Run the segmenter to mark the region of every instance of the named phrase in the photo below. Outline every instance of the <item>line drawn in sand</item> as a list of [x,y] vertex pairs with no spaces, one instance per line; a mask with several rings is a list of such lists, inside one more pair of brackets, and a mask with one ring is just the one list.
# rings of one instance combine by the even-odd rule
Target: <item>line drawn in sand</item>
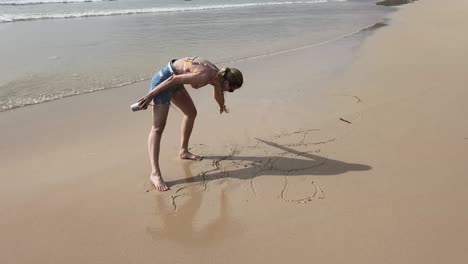
[[[293,183],[308,177],[339,175],[349,171],[364,171],[372,169],[369,165],[349,163],[318,155],[321,151],[320,147],[324,145],[335,141],[335,137],[317,142],[307,142],[307,134],[313,130],[308,130],[295,133],[290,133],[290,135],[295,135],[300,137],[299,143],[292,143],[282,144],[257,138],[256,146],[235,146],[230,148],[230,154],[226,155],[204,155],[204,161],[207,166],[201,168],[200,172],[194,176],[182,179],[167,182],[167,184],[174,187],[182,185],[175,192],[173,199],[177,199],[180,191],[195,184],[203,187],[203,191],[207,190],[208,183],[221,179],[228,179],[230,178],[250,181],[250,188],[255,197],[258,193],[258,189],[254,180],[260,176],[279,176],[284,178],[284,183],[280,191],[278,189],[278,197],[286,202],[305,203],[312,201],[314,198],[319,199],[324,199],[324,194],[323,187],[319,186],[318,179],[308,179],[309,192],[300,198],[288,198],[288,193],[293,192],[292,187]],[[276,141],[281,141],[282,135],[276,136]],[[264,154],[258,155],[258,150],[264,150]],[[300,133],[304,133],[304,137],[300,136]]]

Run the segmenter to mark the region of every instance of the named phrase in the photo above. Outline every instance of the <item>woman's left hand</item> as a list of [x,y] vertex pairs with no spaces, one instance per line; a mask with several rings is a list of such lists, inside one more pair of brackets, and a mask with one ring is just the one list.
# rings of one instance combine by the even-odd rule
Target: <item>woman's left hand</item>
[[141,109],[147,109],[148,106],[151,102],[153,98],[150,94],[147,95],[139,99],[138,102]]

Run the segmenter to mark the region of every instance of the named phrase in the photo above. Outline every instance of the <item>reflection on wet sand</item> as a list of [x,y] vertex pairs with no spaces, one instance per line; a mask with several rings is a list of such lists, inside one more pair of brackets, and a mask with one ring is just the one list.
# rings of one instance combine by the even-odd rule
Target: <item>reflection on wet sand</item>
[[[174,210],[167,205],[167,200],[161,195],[156,195],[156,203],[157,215],[160,219],[160,226],[156,228],[152,227],[147,227],[147,232],[151,235],[154,240],[170,240],[187,247],[202,247],[236,234],[240,233],[240,226],[231,219],[228,209],[228,204],[227,197],[224,190],[221,190],[219,208],[219,216],[209,223],[203,223],[210,218],[206,215],[201,215],[197,213],[201,207],[205,191],[194,188],[186,188],[183,193],[173,198]],[[193,176],[189,167],[191,163],[182,162],[186,176],[187,177]],[[198,224],[203,227],[197,229]]]

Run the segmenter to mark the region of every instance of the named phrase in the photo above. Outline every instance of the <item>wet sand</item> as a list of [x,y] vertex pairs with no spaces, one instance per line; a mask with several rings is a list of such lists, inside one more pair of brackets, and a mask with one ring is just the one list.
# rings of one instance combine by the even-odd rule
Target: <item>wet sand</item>
[[[231,114],[218,116],[215,103],[200,98],[211,98],[211,89],[192,94],[199,110],[199,115],[192,139],[192,151],[206,157],[199,162],[177,160],[180,114],[172,108],[163,139],[161,163],[164,177],[172,189],[159,194],[149,184],[146,139],[151,120],[149,112],[132,113],[128,108],[146,88],[146,83],[111,91],[75,97],[4,113],[0,121],[2,129],[0,172],[4,183],[0,186],[1,263],[139,263],[151,261],[171,263],[313,263],[463,263],[467,261],[468,215],[462,206],[468,199],[467,191],[468,122],[466,118],[468,93],[465,87],[468,80],[466,69],[468,38],[462,33],[468,24],[464,10],[468,10],[467,1],[453,0],[450,5],[436,0],[423,0],[404,7],[391,20],[389,26],[381,28],[366,42],[354,64],[325,87],[309,87],[314,77],[307,74],[307,68],[321,59],[319,49],[304,49],[235,64],[245,72],[250,85],[242,92],[250,96],[251,100],[237,101],[234,94],[228,98]],[[293,71],[298,78],[287,77]]]

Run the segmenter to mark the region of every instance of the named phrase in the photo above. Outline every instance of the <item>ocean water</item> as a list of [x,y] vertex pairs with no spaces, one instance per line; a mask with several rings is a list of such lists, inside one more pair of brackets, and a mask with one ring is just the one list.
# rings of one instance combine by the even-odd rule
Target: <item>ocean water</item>
[[375,5],[375,1],[365,0],[321,0],[299,1],[262,0],[58,0],[0,0],[0,112],[62,98],[101,90],[117,88],[140,81],[147,81],[158,68],[172,58],[195,55],[204,57],[222,65],[263,56],[268,56],[302,47],[322,45],[356,34],[382,20],[392,9]]

